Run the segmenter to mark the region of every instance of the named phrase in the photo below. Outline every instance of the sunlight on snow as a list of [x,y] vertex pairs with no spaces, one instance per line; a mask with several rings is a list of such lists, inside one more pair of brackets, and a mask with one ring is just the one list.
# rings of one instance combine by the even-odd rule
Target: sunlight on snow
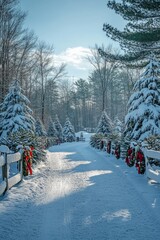
[[89,177],[93,177],[98,176],[104,174],[109,174],[113,172],[109,170],[95,170],[91,171],[87,172],[87,173]]
[[115,167],[119,168],[120,166],[119,165],[115,165]]
[[65,201],[66,197],[72,197],[72,195],[78,192],[82,191],[86,188],[96,184],[94,177],[100,176],[106,174],[110,174],[113,172],[109,170],[96,170],[92,169],[92,164],[94,160],[92,158],[90,161],[90,156],[84,156],[74,151],[66,152],[62,152],[58,151],[58,146],[53,152],[51,147],[50,151],[52,151],[47,153],[48,157],[46,168],[43,168],[43,171],[40,173],[44,176],[41,177],[42,181],[43,190],[40,195],[35,201],[36,205],[44,205],[60,200]]
[[156,206],[157,199],[155,198],[152,204],[152,208],[155,208]]
[[[112,171],[106,170],[94,170],[90,171],[82,172],[77,172],[71,171],[68,175],[68,172],[63,172],[63,174],[56,174],[58,173],[53,174],[52,179],[48,179],[47,190],[47,195],[41,197],[41,199],[38,199],[37,205],[42,204],[47,204],[57,200],[61,198],[65,199],[67,196],[83,190],[84,189],[91,186],[95,184],[94,181],[92,181],[91,177],[99,176],[104,174],[108,174],[112,173]],[[86,160],[85,162],[80,161],[79,163],[81,163],[78,165],[86,164]]]
[[119,218],[123,221],[127,221],[131,220],[131,214],[128,209],[121,209],[121,210],[114,212],[106,212],[101,215],[103,216],[100,216],[100,217],[96,219],[91,217],[91,216],[86,217],[84,221],[84,224],[87,225],[93,224],[103,221],[111,221],[115,219],[115,218]]
[[112,213],[108,213],[108,212],[102,215],[102,219],[106,219],[110,221],[114,219],[115,218],[121,218],[123,222],[124,221],[127,221],[131,219],[131,214],[128,209],[122,209],[120,210]]

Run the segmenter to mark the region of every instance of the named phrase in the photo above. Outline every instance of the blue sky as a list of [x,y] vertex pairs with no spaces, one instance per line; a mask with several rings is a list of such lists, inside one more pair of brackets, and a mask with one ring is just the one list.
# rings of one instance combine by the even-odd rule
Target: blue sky
[[112,10],[107,9],[107,0],[21,0],[20,3],[22,10],[27,11],[28,15],[26,19],[25,24],[29,29],[34,30],[39,39],[53,45],[54,47],[57,61],[67,62],[68,68],[67,66],[68,74],[77,78],[81,77],[86,79],[90,70],[90,67],[84,58],[89,52],[89,48],[95,46],[95,44],[101,46],[103,43],[106,47],[111,41],[106,37],[102,29],[103,23],[107,22],[119,28],[121,28],[123,24],[121,19],[116,16]]

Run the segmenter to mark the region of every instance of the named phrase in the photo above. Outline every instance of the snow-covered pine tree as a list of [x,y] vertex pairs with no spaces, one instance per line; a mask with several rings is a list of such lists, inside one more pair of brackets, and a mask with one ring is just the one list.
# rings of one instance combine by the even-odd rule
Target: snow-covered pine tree
[[116,136],[121,137],[122,133],[122,123],[118,118],[117,116],[116,116],[113,123],[114,127],[113,128],[113,134],[118,135]]
[[75,133],[74,128],[70,121],[68,117],[67,116],[63,129],[63,139],[68,142],[72,142],[75,141]]
[[42,137],[47,135],[45,127],[40,119],[41,118],[37,118],[35,124],[35,132],[36,136]]
[[112,132],[112,124],[111,120],[107,114],[106,111],[103,111],[100,118],[97,128],[96,133],[99,133],[105,135],[103,136],[107,136],[111,134]]
[[150,59],[149,63],[146,67],[146,71],[142,74],[140,79],[135,83],[134,88],[134,92],[131,96],[128,103],[129,108],[125,120],[125,130],[124,134],[126,139],[133,140],[141,141],[153,135],[160,135],[160,78],[160,63],[152,56]]
[[0,126],[1,132],[0,134],[1,142],[3,138],[7,141],[9,134],[14,133],[15,133],[21,130],[25,130],[27,132],[34,134],[35,128],[35,121],[32,115],[32,111],[29,107],[30,102],[26,96],[22,94],[22,89],[19,84],[18,79],[11,84],[11,85],[8,93],[4,99],[3,103],[1,105],[1,111],[0,115],[1,123],[1,128]]
[[49,137],[53,137],[57,138],[58,134],[58,133],[55,127],[55,123],[53,121],[51,117],[50,116],[49,121],[47,133],[48,138]]
[[16,132],[9,134],[7,141],[7,143],[8,147],[14,151],[17,151],[17,149],[23,147],[21,148],[28,146],[33,146],[34,150],[33,151],[33,163],[37,163],[40,161],[45,161],[46,159],[46,155],[44,143],[43,139],[38,136],[37,137],[34,133],[28,132],[25,131],[27,130],[22,129],[17,132]]
[[62,130],[62,126],[59,120],[58,115],[56,115],[54,123],[55,125],[55,127],[57,131],[57,136],[58,138],[62,143],[63,139]]
[[9,89],[9,93],[6,96],[2,104],[1,103],[1,107],[2,113],[1,111],[0,118],[2,119],[1,124],[1,143],[9,145],[7,146],[14,151],[17,151],[17,147],[18,145],[27,146],[32,146],[34,147],[33,156],[33,162],[37,162],[43,160],[43,162],[46,158],[46,153],[44,150],[43,142],[39,140],[38,136],[35,136],[35,121],[32,115],[32,111],[28,106],[30,103],[26,96],[23,95],[22,90],[18,81],[16,79],[11,85]]

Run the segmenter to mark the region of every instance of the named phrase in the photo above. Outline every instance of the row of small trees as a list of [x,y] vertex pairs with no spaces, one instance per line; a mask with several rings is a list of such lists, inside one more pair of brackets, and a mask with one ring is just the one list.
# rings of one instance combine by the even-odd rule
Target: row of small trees
[[66,142],[64,141],[70,142],[75,141],[75,131],[73,126],[70,121],[68,117],[66,117],[66,120],[63,128],[62,126],[57,115],[55,117],[55,121],[53,121],[51,117],[50,117],[48,125],[48,129],[46,130],[41,120],[39,118],[36,122],[35,125],[36,130],[35,128],[36,135],[43,137],[49,137],[53,138],[59,142]]
[[[123,139],[127,141],[136,141],[141,142],[148,139],[152,136],[160,136],[160,64],[158,60],[157,60],[153,55],[141,76],[139,80],[135,83],[133,91],[134,91],[129,100],[128,105],[129,106],[127,116],[126,114],[124,129],[122,127]],[[113,129],[113,125],[108,115],[104,112],[103,112],[98,125],[97,130],[97,134],[102,134],[108,138],[116,133]]]
[[[130,0],[122,1],[110,0],[107,4],[108,8],[112,9],[124,19],[126,20],[124,30],[119,30],[107,23],[103,25],[103,29],[108,37],[119,43],[122,51],[113,53],[114,52],[105,51],[102,47],[98,50],[103,59],[107,60],[131,67],[145,67],[144,71],[134,85],[133,90],[128,102],[128,111],[125,117],[125,121],[123,133],[123,139],[127,141],[134,141],[141,142],[147,140],[151,137],[157,138],[160,134],[160,73],[159,50],[160,37],[159,36],[160,17],[159,13],[160,1],[156,0],[151,1],[145,0],[140,0],[134,1]],[[109,124],[107,130],[104,134],[109,136],[111,133],[111,128]],[[104,135],[102,128],[101,131]],[[107,121],[109,122],[108,116]],[[99,124],[97,130],[98,132]]]

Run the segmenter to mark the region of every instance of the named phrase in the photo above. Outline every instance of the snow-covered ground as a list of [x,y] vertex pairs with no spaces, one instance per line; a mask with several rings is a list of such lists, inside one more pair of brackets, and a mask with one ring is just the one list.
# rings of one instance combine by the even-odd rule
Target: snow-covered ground
[[106,152],[99,151],[90,147],[88,141],[82,142],[66,143],[56,146],[51,147],[48,152],[48,160],[34,168],[34,174],[25,178],[21,183],[6,193],[6,195],[0,198],[0,240],[152,240],[156,240],[160,239],[160,186],[153,184],[147,180],[145,175],[138,175],[135,168],[128,168],[122,160],[118,160],[113,157],[107,156]]
[[91,136],[92,135],[96,133],[89,133],[85,131],[81,131],[76,133],[76,137],[81,137],[81,133],[85,139],[85,141],[89,141]]

